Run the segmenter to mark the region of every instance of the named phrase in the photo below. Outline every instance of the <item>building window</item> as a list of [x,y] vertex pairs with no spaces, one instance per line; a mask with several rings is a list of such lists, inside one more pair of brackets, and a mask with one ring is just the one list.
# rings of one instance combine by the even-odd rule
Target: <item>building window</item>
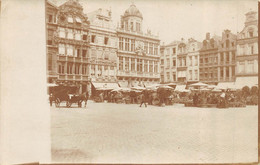
[[98,65],[98,76],[100,77],[102,74],[102,66],[100,65]]
[[149,43],[149,50],[148,54],[153,54],[153,43]]
[[167,68],[171,67],[170,66],[170,60],[171,59],[167,58],[166,63]]
[[133,22],[130,22],[130,27],[131,31],[134,31],[133,26]]
[[91,42],[94,43],[95,43],[96,37],[96,35],[92,35],[91,38]]
[[[87,35],[85,34],[83,34],[83,40],[86,41],[87,41]],[[94,43],[95,41],[95,37],[93,41]]]
[[119,70],[122,71],[123,69],[123,57],[119,57]]
[[82,74],[85,75],[87,74],[87,66],[88,65],[84,64],[82,66]]
[[156,60],[154,63],[154,72],[157,73],[158,73],[158,62]]
[[80,71],[79,67],[80,69],[80,64],[75,64],[75,74],[79,74],[79,69]]
[[174,68],[176,65],[176,60],[174,58],[173,63]]
[[71,23],[73,23],[73,19],[70,15],[68,18],[68,22]]
[[47,43],[48,45],[52,45],[52,40],[48,40]]
[[189,57],[189,66],[192,66],[192,57]]
[[194,66],[197,66],[198,64],[198,57],[196,56],[194,56]]
[[65,68],[64,64],[59,64],[58,74],[59,73],[60,74],[64,74],[64,68]]
[[81,19],[79,17],[75,17],[77,18],[75,19],[77,23],[82,23]]
[[229,68],[227,66],[226,71],[226,77],[229,77]]
[[104,39],[104,44],[107,45],[108,45],[108,41],[109,39],[110,38],[106,37]]
[[193,71],[189,70],[189,80],[192,80],[192,72]]
[[131,58],[131,71],[136,71],[135,68],[135,59],[133,58]]
[[58,50],[60,55],[65,55],[65,45],[63,44],[59,44],[59,50]]
[[61,38],[65,38],[65,29],[63,28],[59,28],[59,37]]
[[85,58],[87,54],[87,50],[82,50],[82,57],[84,57]]
[[73,30],[72,29],[68,29],[68,37],[67,35],[68,39],[74,39],[73,34]]
[[170,79],[170,73],[168,72],[166,73],[167,77],[167,80],[169,83]]
[[105,57],[104,58],[105,60],[109,60],[109,52],[105,52]]
[[255,54],[254,53],[254,46],[252,44],[251,49],[251,55]]
[[135,40],[133,39],[131,39],[131,51],[134,52],[135,50]]
[[249,33],[249,37],[253,37],[253,31],[250,31]]
[[198,71],[196,69],[194,72],[194,79],[197,80],[198,80]]
[[125,38],[125,50],[128,51],[129,51],[129,38]]
[[72,69],[73,71],[73,64],[72,63],[68,63],[67,66],[67,74],[73,74]]
[[226,40],[226,48],[229,48],[230,47],[230,43],[229,40]]
[[154,55],[158,55],[158,45],[153,45],[155,46],[154,49]]
[[129,71],[129,57],[125,57],[125,71]]
[[137,59],[137,70],[138,72],[142,72],[143,71],[142,68],[142,60],[141,59]]
[[232,52],[232,61],[235,61],[235,52]]
[[80,49],[76,49],[75,51],[75,55],[76,57],[80,57]]
[[173,54],[176,54],[176,48],[171,49],[173,50]]
[[254,61],[253,60],[249,60],[248,62],[247,71],[249,73],[253,73],[254,71]]
[[164,65],[164,59],[161,59],[161,65]]
[[153,72],[153,61],[150,60],[149,63],[149,71],[150,73]]
[[183,66],[186,66],[186,60],[187,59],[183,58]]
[[226,62],[229,62],[229,55],[227,51],[226,58]]
[[144,42],[144,50],[147,55],[148,52],[148,43],[146,42]]
[[51,15],[49,15],[48,22],[51,23],[53,22],[53,16]]
[[91,65],[91,75],[94,76],[95,74],[95,65]]
[[73,46],[71,45],[67,45],[67,55],[69,56],[73,56]]
[[136,28],[137,32],[140,32],[141,30],[140,23],[137,22],[136,24]]
[[148,61],[146,60],[144,60],[144,72],[148,72]]
[[[81,31],[79,30],[75,30],[75,39],[77,40],[81,40]],[[84,36],[84,35],[83,34],[83,36]]]
[[123,50],[123,38],[121,37],[119,37],[119,50]]

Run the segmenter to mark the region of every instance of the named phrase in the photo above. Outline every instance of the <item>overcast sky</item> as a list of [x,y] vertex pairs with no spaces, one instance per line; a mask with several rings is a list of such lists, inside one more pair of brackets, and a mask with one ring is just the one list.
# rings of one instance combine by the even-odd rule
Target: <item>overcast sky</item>
[[[120,21],[120,17],[133,2],[143,15],[143,32],[148,28],[155,34],[159,33],[159,37],[162,43],[165,42],[165,44],[169,43],[175,40],[180,40],[182,37],[186,40],[191,37],[199,41],[205,39],[206,32],[210,32],[212,37],[215,34],[221,36],[223,29],[229,29],[234,33],[241,32],[244,26],[245,14],[249,11],[257,11],[257,0],[78,0],[83,5],[85,14],[100,8],[111,9],[112,13],[112,18],[115,25]],[[66,0],[57,0],[56,4],[59,5],[65,2]]]

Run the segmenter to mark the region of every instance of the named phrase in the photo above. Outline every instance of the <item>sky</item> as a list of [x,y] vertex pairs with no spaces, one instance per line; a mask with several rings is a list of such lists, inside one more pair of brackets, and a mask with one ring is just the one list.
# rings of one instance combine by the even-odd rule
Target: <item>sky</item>
[[[181,40],[183,37],[185,41],[192,37],[199,41],[204,41],[207,32],[210,32],[211,36],[216,35],[220,36],[225,29],[229,29],[232,33],[236,34],[243,30],[245,19],[245,13],[252,11],[257,11],[257,0],[78,0],[83,7],[85,13],[94,11],[100,8],[111,9],[112,13],[113,24],[116,26],[119,21],[120,23],[120,17],[133,2],[143,15],[143,31],[146,32],[149,28],[153,34],[159,34],[160,42],[166,44],[176,40]],[[67,0],[51,0],[59,6]]]

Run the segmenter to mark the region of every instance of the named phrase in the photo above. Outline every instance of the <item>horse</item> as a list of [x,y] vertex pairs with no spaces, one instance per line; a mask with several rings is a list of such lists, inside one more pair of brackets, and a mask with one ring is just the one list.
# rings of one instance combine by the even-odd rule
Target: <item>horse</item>
[[84,107],[86,107],[87,103],[89,97],[88,92],[85,92],[79,95],[79,99],[81,102],[81,104],[84,100],[85,104]]

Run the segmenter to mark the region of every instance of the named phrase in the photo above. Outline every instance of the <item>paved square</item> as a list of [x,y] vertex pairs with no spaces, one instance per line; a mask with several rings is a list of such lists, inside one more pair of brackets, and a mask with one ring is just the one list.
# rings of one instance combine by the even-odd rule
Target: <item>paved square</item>
[[251,162],[257,160],[258,155],[257,151],[258,143],[258,110],[257,106],[249,106],[242,108],[215,109],[185,107],[181,104],[163,107],[150,106],[141,108],[134,104],[126,104],[96,103],[89,101],[87,108],[51,108],[52,119],[51,124],[52,152],[52,162],[114,163],[220,163]]

